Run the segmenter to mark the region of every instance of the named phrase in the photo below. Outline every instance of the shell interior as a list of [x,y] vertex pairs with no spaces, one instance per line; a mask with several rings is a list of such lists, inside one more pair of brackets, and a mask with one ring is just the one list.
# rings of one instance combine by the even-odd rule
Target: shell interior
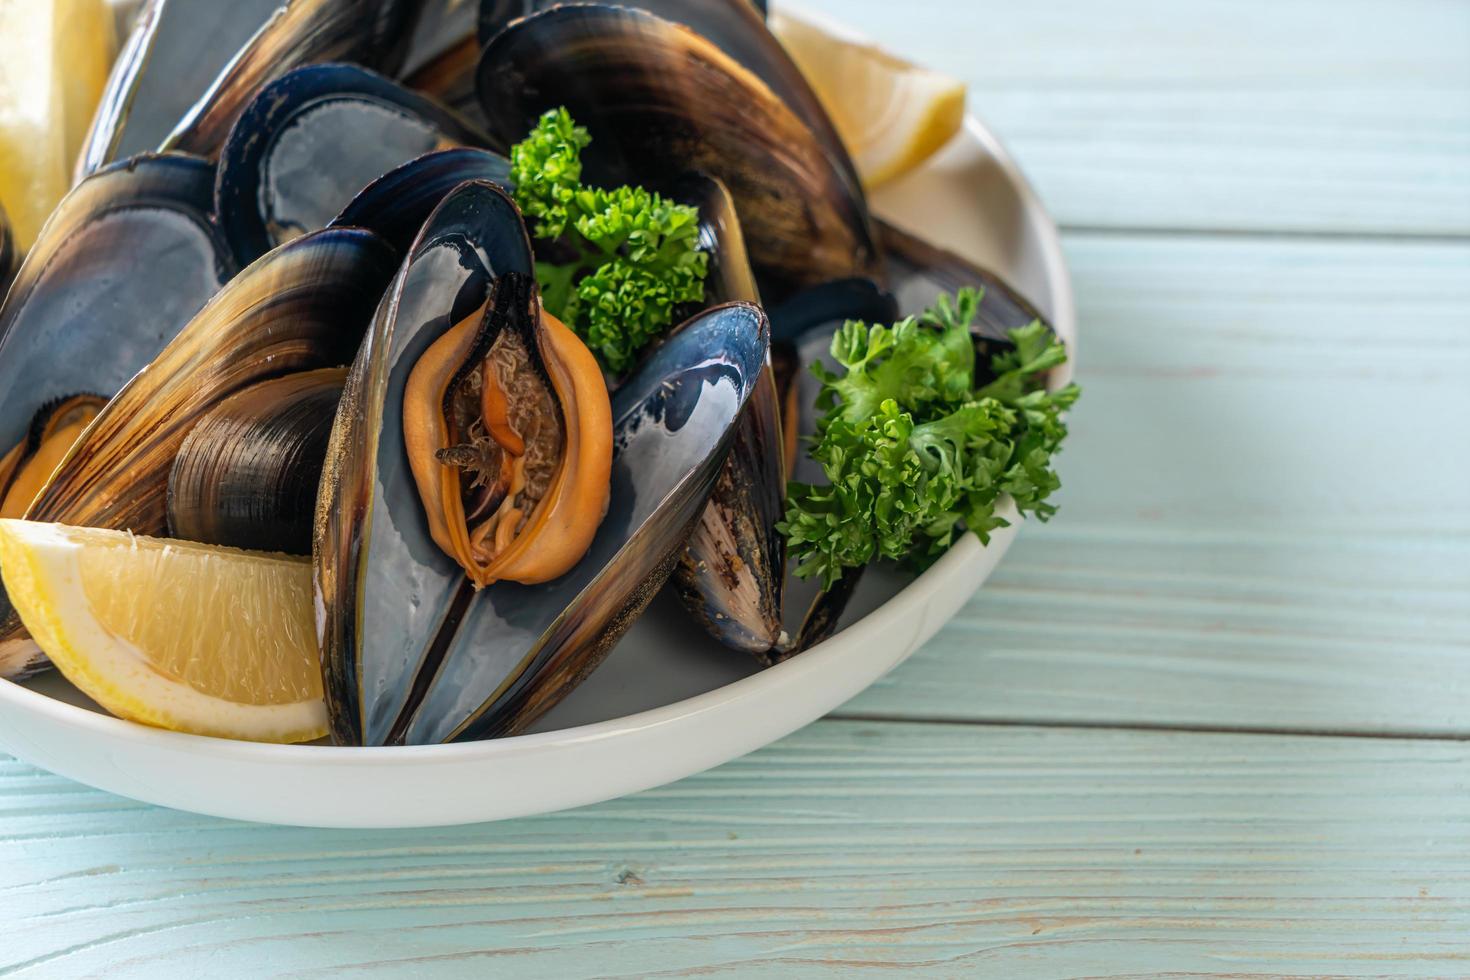
[[372,72],[353,65],[329,64],[302,67],[266,85],[244,110],[221,151],[216,192],[218,214],[233,248],[243,262],[306,232],[325,227],[363,188],[397,166],[433,150],[485,140],[443,107]]

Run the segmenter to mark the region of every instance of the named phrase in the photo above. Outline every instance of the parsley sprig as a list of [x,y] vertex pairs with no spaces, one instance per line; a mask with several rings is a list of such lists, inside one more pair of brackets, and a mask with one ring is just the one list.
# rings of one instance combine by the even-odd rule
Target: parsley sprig
[[831,588],[848,568],[861,567],[877,557],[911,560],[922,566],[933,561],[966,528],[988,543],[990,532],[1009,523],[995,512],[1002,494],[1010,494],[1020,511],[1047,520],[1056,510],[1047,499],[1061,484],[1050,462],[1068,432],[1061,417],[1080,395],[1075,383],[1048,393],[1044,373],[1067,359],[1063,345],[1039,321],[1009,332],[1014,347],[992,358],[989,382],[975,389],[975,353],[969,330],[983,293],[962,288],[953,299],[946,295],[921,316],[887,326],[848,321],[834,336],[831,349],[843,372],[813,366],[823,385],[816,406],[822,411],[811,456],[821,464],[830,485],[790,484],[786,517],[780,526],[798,562],[795,573]]
[[581,154],[592,140],[563,107],[547,111],[527,138],[511,148],[511,176],[515,199],[539,239],[556,241],[572,257],[567,261],[536,263],[545,307],[580,335],[607,369],[616,374],[633,367],[639,352],[670,325],[676,305],[703,299],[708,256],[698,248],[699,212],[635,185],[607,189],[583,185]]

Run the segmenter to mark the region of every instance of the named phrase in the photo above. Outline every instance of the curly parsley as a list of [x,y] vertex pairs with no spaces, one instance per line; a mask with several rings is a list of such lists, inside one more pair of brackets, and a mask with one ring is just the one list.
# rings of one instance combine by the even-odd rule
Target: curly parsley
[[1050,461],[1067,434],[1061,415],[1080,395],[1075,383],[1055,392],[1046,391],[1044,372],[1066,360],[1065,349],[1039,321],[1009,332],[1014,347],[991,360],[992,381],[974,389],[975,353],[969,330],[983,294],[964,288],[952,299],[944,295],[924,315],[887,326],[848,322],[834,336],[831,350],[843,373],[813,366],[823,385],[817,404],[822,414],[810,456],[821,464],[830,485],[790,484],[786,517],[780,525],[797,560],[796,574],[833,586],[848,568],[861,567],[877,557],[930,563],[966,528],[987,542],[991,531],[1008,523],[995,512],[1001,493],[1011,494],[1019,510],[1046,521],[1056,510],[1046,499],[1060,486]]
[[708,256],[698,249],[698,211],[640,187],[596,188],[582,184],[581,152],[592,142],[586,129],[576,125],[564,107],[547,111],[527,138],[511,148],[511,176],[515,200],[525,216],[533,220],[535,237],[560,242],[575,257],[563,263],[538,262],[537,271],[545,307],[580,335],[607,369],[620,374],[635,364],[638,353],[670,325],[676,305],[703,299]]

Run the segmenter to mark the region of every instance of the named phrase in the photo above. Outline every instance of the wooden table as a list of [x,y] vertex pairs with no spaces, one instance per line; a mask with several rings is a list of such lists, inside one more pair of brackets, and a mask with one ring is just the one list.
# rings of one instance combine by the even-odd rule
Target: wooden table
[[554,816],[448,830],[338,833],[235,824],[133,804],[0,757],[0,975],[267,976],[849,976],[907,967],[924,976],[1470,974],[1470,426],[1470,5],[1449,0],[1240,0],[1189,3],[824,0],[817,5],[969,82],[973,108],[1006,140],[1062,224],[1082,319],[1084,399],[1063,464],[1064,512],[1050,527],[1028,526],[996,576],[960,617],[904,667],[830,718],[745,759],[661,790]]

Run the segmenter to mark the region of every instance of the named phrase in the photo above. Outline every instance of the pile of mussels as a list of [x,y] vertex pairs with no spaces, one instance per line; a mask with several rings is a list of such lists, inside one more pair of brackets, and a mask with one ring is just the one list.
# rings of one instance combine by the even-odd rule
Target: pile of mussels
[[[21,264],[0,310],[0,449],[0,515],[312,555],[323,671],[334,739],[345,744],[428,743],[519,732],[588,675],[671,575],[683,604],[719,641],[771,664],[829,635],[857,576],[818,597],[799,627],[783,630],[785,542],[776,530],[803,412],[796,399],[799,339],[852,318],[891,322],[899,297],[926,300],[964,284],[988,287],[974,339],[981,349],[1006,343],[1006,330],[1035,320],[1038,312],[994,276],[871,217],[854,167],[810,87],[748,0],[643,0],[623,6],[484,0],[466,33],[408,72],[405,38],[443,28],[444,0],[292,0],[273,13],[153,151],[112,161],[147,115],[148,67],[183,6],[145,2],[101,105],[72,190]],[[585,171],[591,183],[649,183],[698,208],[709,265],[705,300],[627,376],[607,382],[584,346],[540,308],[531,241],[508,191],[507,148],[559,105],[593,134]],[[471,482],[438,461],[467,425],[496,436],[500,474]],[[20,678],[48,666],[7,603],[0,600],[0,677]],[[13,262],[0,217],[0,289]]]

